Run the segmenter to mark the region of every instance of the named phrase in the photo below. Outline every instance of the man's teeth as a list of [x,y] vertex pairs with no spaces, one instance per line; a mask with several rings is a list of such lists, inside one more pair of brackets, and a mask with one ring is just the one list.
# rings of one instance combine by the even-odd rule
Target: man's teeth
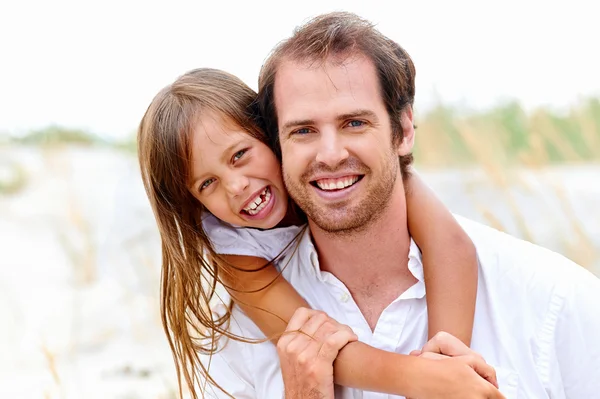
[[247,213],[251,215],[255,215],[258,213],[268,204],[271,197],[271,192],[267,186],[263,191],[252,200],[244,209]]
[[323,190],[336,190],[343,189],[352,185],[357,182],[359,178],[357,175],[353,177],[346,177],[338,179],[325,179],[317,180],[316,183],[319,188]]

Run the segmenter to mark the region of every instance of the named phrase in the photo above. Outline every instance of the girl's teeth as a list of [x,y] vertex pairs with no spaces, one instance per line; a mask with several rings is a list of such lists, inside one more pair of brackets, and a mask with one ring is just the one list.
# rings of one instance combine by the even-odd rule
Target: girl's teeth
[[[271,197],[271,193],[268,187],[259,195],[255,198],[254,202],[244,209],[247,213],[251,215],[255,215],[258,213],[268,204]],[[264,200],[261,198],[264,194]]]

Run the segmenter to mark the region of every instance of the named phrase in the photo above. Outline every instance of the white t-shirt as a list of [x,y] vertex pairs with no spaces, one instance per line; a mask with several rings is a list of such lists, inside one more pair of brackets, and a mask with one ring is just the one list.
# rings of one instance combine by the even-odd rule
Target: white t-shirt
[[[282,275],[289,280],[286,260],[294,251],[299,241],[294,239],[300,236],[306,225],[298,226],[293,226],[264,230],[235,226],[222,221],[211,214],[206,213],[202,221],[204,230],[208,237],[215,252],[224,255],[238,255],[258,257],[270,261],[275,260],[274,264],[279,270],[283,269]],[[210,305],[211,309],[219,315],[226,311],[231,301],[231,297],[222,285],[217,284],[217,293]]]
[[[581,267],[555,253],[462,218],[457,218],[476,245],[479,259],[479,277],[472,345],[496,370],[501,391],[509,398],[579,399],[600,397],[600,344],[597,337],[600,330],[600,280]],[[372,332],[344,284],[333,275],[320,269],[317,253],[307,230],[302,236],[298,249],[282,273],[314,309],[321,309],[340,322],[349,325],[363,342],[384,350],[405,354],[424,345],[427,339],[427,312],[421,257],[418,248],[412,243],[407,266],[418,282],[404,292],[384,310]],[[237,399],[282,398],[283,386],[276,349],[270,342],[250,344],[229,340],[222,351],[212,357],[209,371],[211,376]],[[265,338],[255,324],[236,307],[233,312],[231,327],[233,333],[252,338]],[[399,398],[395,396],[338,387],[335,396],[344,399],[359,398]],[[230,232],[247,233],[252,246],[263,237],[254,230],[235,229]],[[204,397],[225,397],[218,390],[208,387]],[[247,244],[231,240],[228,248],[243,248],[249,250]]]
[[294,248],[294,239],[303,229],[306,225],[298,226],[293,226],[264,230],[242,227],[237,227],[221,221],[211,214],[208,214],[203,220],[203,227],[208,236],[215,251],[220,254],[227,255],[241,255],[259,257],[270,261],[276,258],[283,252],[283,254],[287,253]]

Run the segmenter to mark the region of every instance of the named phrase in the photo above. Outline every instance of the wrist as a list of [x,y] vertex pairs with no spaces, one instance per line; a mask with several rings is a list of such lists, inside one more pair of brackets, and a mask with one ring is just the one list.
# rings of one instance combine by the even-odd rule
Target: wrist
[[398,388],[402,390],[402,394],[406,397],[421,397],[423,387],[430,383],[429,379],[431,374],[429,371],[429,360],[416,356],[407,356],[406,366],[402,371],[402,378],[400,379]]
[[[374,348],[360,342],[355,342],[347,345],[340,353],[334,365],[335,383],[348,387],[366,391],[371,391],[408,397],[415,397],[415,381],[424,385],[423,370],[427,370],[423,363],[424,359],[417,357],[389,352]],[[369,367],[362,367],[361,359],[369,359]]]
[[426,378],[426,368],[424,363],[428,363],[424,359],[414,356],[385,352],[382,359],[375,369],[380,381],[390,381],[390,386],[386,388],[391,394],[400,395],[407,397],[419,397],[419,387],[427,383]]

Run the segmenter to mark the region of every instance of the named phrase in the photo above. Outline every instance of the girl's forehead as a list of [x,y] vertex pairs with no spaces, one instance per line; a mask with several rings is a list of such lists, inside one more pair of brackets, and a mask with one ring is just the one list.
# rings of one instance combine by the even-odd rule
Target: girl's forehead
[[247,131],[237,126],[232,120],[228,121],[224,118],[214,114],[205,113],[202,117],[198,118],[193,130],[191,154],[191,158],[192,170],[197,174],[204,172],[222,164],[224,159],[229,159],[229,156],[232,151],[239,151],[241,146],[248,145],[255,140]]
[[249,136],[248,132],[237,123],[231,117],[216,111],[208,110],[201,113],[196,119],[194,131],[195,136],[200,135],[204,136],[217,144],[221,142],[229,142],[232,140],[238,140],[243,137],[239,136]]

